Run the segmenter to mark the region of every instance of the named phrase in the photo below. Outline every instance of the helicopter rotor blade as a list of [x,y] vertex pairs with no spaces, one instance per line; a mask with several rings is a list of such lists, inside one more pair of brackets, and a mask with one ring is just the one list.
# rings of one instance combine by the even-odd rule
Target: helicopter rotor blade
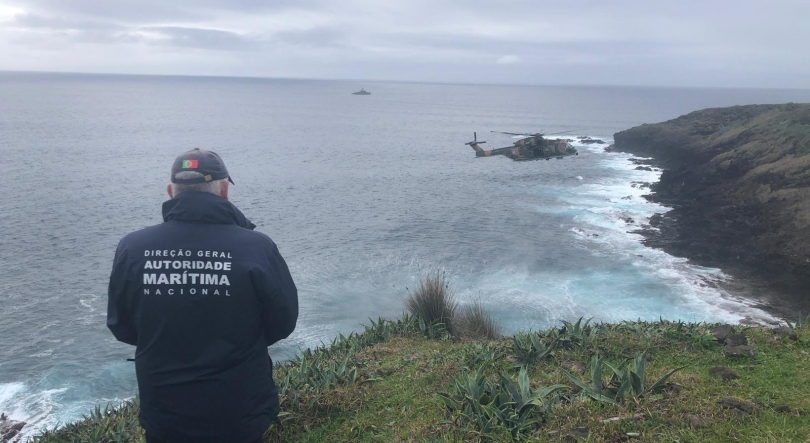
[[545,134],[543,135],[557,135],[569,133],[574,132],[578,132],[582,130],[569,130],[571,131],[566,131],[553,133]]
[[493,133],[499,133],[508,135],[521,136],[531,136],[534,134],[520,133],[515,133],[499,131],[490,131]]

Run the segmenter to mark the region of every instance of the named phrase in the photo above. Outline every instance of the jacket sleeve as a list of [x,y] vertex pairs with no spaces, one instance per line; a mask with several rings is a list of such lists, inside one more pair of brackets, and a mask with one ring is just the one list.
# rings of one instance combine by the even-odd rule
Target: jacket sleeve
[[127,278],[127,271],[126,267],[127,257],[127,251],[123,248],[122,243],[119,243],[115,256],[111,275],[108,288],[108,300],[107,325],[117,340],[132,345],[137,345],[138,335],[133,323],[132,313],[129,304],[130,298],[127,290],[131,287],[131,283]]
[[294,330],[297,322],[298,314],[298,299],[297,290],[286,263],[274,245],[268,255],[269,267],[259,270],[253,277],[254,288],[259,299],[261,310],[261,323],[268,346],[288,337]]

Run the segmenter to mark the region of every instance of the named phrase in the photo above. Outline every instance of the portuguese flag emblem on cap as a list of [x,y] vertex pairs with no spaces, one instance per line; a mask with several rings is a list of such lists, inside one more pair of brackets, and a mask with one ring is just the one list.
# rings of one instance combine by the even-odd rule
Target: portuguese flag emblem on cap
[[182,163],[182,168],[185,169],[194,169],[198,168],[198,160],[194,159],[196,160],[183,160]]

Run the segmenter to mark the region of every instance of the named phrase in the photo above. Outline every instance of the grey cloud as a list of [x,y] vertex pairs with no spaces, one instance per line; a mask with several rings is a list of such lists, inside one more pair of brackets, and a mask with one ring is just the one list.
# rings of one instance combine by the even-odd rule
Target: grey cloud
[[242,50],[255,48],[260,41],[233,32],[211,29],[170,26],[157,26],[155,27],[143,27],[142,30],[159,34],[162,38],[154,42],[162,45],[192,48],[216,50]]
[[122,29],[122,26],[109,22],[78,19],[72,19],[61,17],[51,17],[33,13],[17,14],[11,24],[12,26],[28,28],[58,30],[85,30],[89,31]]
[[32,13],[16,14],[11,26],[22,28],[48,30],[54,32],[54,36],[67,41],[90,43],[147,43],[157,45],[214,50],[222,51],[251,49],[257,47],[258,41],[234,32],[213,29],[173,26],[125,26],[110,22],[67,18],[56,16],[50,17]]
[[347,32],[331,27],[318,27],[307,30],[289,31],[278,32],[272,35],[272,41],[277,44],[288,44],[300,46],[307,46],[323,48],[337,48],[346,46],[345,40],[348,36]]
[[155,0],[6,0],[10,5],[20,7],[41,14],[90,18],[110,20],[126,23],[136,23],[172,20],[201,20],[209,17],[199,12],[191,3],[183,5],[178,2]]
[[[3,4],[22,8],[26,13],[0,24],[0,49],[17,57],[0,57],[0,69],[60,70],[74,65],[60,64],[49,56],[55,51],[69,51],[77,66],[82,59],[94,60],[99,70],[118,71],[130,65],[128,56],[138,55],[138,72],[212,74],[247,72],[251,75],[284,76],[492,82],[579,82],[603,84],[725,85],[810,87],[810,58],[800,57],[810,36],[810,4],[805,0],[762,2],[758,0],[657,0],[652,2],[640,0],[542,2],[538,0],[410,0],[406,2],[381,2],[377,0],[102,0],[4,0]],[[596,67],[598,76],[584,70]],[[194,58],[194,66],[183,63],[190,58]],[[34,60],[23,66],[18,60]]]
[[259,13],[289,9],[317,9],[328,3],[326,0],[310,1],[282,0],[190,0],[182,1],[160,0],[7,0],[10,5],[32,9],[40,13],[44,12],[101,19],[109,19],[129,23],[137,23],[179,21],[199,21],[213,19],[221,12],[249,13]]
[[529,41],[524,35],[516,34],[500,38],[494,38],[482,35],[394,33],[383,36],[378,41],[393,47],[403,47],[420,48],[426,51],[435,50],[449,50],[464,51],[473,56],[477,55],[488,62],[496,60],[505,55],[513,55],[522,60],[539,62],[548,57],[620,57],[633,56],[639,58],[666,54],[677,50],[678,44],[660,41],[596,40]]

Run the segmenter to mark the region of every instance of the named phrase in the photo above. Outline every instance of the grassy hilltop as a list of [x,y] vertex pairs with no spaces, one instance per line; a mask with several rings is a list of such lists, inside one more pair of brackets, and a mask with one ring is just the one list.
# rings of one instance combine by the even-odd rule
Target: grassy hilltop
[[[432,276],[411,297],[408,307],[414,314],[405,314],[400,320],[372,320],[362,332],[336,338],[332,343],[274,368],[283,411],[279,421],[265,435],[266,442],[442,442],[446,441],[631,442],[810,442],[810,325],[800,324],[776,328],[708,325],[665,321],[592,324],[587,321],[562,322],[559,328],[499,337],[496,326],[477,305],[459,309],[447,295],[442,276]],[[82,421],[36,436],[35,442],[142,442],[142,431],[137,422],[137,400],[115,409],[98,410]]]
[[650,221],[658,230],[647,231],[647,245],[663,248],[673,254],[690,258],[699,264],[729,270],[738,278],[757,277],[766,288],[777,291],[785,309],[810,309],[810,216],[810,104],[788,104],[776,105],[752,105],[700,110],[662,123],[641,125],[615,134],[615,149],[649,157],[665,170],[659,183],[653,185],[654,199],[674,208],[668,213]]

